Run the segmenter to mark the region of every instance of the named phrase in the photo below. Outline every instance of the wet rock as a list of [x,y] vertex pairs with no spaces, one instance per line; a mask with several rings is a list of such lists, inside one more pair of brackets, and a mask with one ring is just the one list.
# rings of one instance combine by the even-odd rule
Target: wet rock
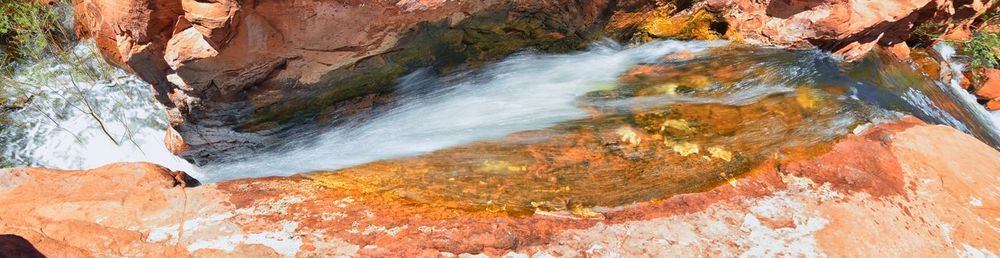
[[961,31],[966,31],[974,19],[988,10],[987,1],[916,0],[898,1],[855,1],[783,0],[761,1],[730,0],[729,8],[722,12],[729,25],[730,33],[751,44],[775,45],[796,47],[815,46],[829,50],[850,60],[856,60],[876,46],[894,46],[911,39],[911,34],[918,26],[926,24],[944,26],[945,35],[957,35]]
[[[356,175],[352,182],[314,175],[236,180],[190,188],[168,187],[176,184],[169,171],[151,164],[118,164],[87,171],[58,171],[22,168],[2,172],[30,174],[32,179],[0,192],[0,230],[23,237],[41,253],[50,256],[139,256],[152,253],[180,256],[326,256],[347,255],[479,253],[500,256],[508,253],[582,255],[617,254],[636,256],[715,254],[855,255],[924,253],[938,257],[974,253],[996,253],[1000,248],[996,210],[1000,200],[994,193],[1000,185],[994,172],[1000,165],[1000,153],[971,137],[948,127],[926,125],[912,118],[898,122],[873,126],[841,141],[821,156],[785,163],[769,163],[731,181],[702,190],[613,207],[588,207],[570,203],[566,212],[537,212],[513,216],[500,212],[467,207],[432,204],[414,194],[370,188],[353,183],[382,184],[408,184],[413,182]],[[521,170],[516,164],[489,163],[483,169]],[[536,192],[540,195],[560,195],[564,191]],[[591,189],[568,189],[577,193]]]
[[904,42],[900,42],[886,48],[887,52],[894,57],[900,60],[909,60],[911,55],[911,50],[908,45]]
[[1000,99],[1000,69],[986,69],[981,73],[984,78],[982,84],[976,89],[975,94],[979,98],[987,100]]
[[986,109],[990,111],[995,111],[1000,110],[1000,99],[995,99],[988,101],[985,105]]

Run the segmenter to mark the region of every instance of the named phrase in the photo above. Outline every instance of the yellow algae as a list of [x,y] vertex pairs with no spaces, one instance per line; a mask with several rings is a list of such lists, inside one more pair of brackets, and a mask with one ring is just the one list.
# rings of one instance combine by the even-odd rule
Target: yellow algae
[[673,83],[666,83],[644,89],[640,92],[640,95],[677,95],[677,90],[679,86]]
[[570,191],[570,187],[569,186],[565,186],[557,189],[552,190],[546,189],[535,190],[536,192],[555,193],[569,192]]
[[710,147],[707,149],[711,156],[711,157],[723,160],[729,162],[731,161],[733,157],[733,153],[722,148],[718,147]]
[[572,214],[579,217],[591,219],[601,219],[601,220],[605,219],[605,215],[601,213],[595,211],[591,208],[585,207],[581,205],[574,205],[571,211]]
[[689,122],[683,119],[668,119],[663,122],[661,126],[661,131],[665,131],[667,128],[671,128],[691,133],[697,131],[690,126]]
[[666,146],[671,147],[673,151],[683,156],[688,156],[692,154],[696,154],[700,152],[700,149],[698,145],[693,143],[687,142],[677,142],[669,140],[665,140],[664,142]]
[[621,141],[627,144],[633,145],[637,145],[641,143],[641,139],[635,131],[630,127],[621,127],[615,132],[621,137]]
[[669,37],[681,34],[683,32],[684,28],[683,24],[684,20],[673,17],[663,17],[659,18],[655,18],[649,22],[646,28],[647,32],[655,36],[662,37]]
[[494,213],[499,213],[507,211],[507,205],[508,204],[498,205],[492,200],[491,200],[487,202],[485,209],[487,212]]
[[733,43],[745,43],[746,41],[741,34],[736,31],[731,29],[732,30],[727,30],[723,36],[726,39]]
[[693,74],[688,76],[683,79],[683,82],[688,86],[693,88],[702,89],[706,88],[711,85],[711,79],[706,76],[697,74]]
[[493,160],[488,160],[483,162],[481,169],[484,171],[506,171],[511,172],[522,171],[526,171],[528,170],[527,166],[520,166],[514,165],[506,161],[499,160],[491,161]]
[[795,90],[796,92],[796,96],[795,100],[801,107],[809,109],[814,109],[818,107],[818,102],[820,97],[815,90],[810,88],[804,87],[800,87]]
[[710,12],[701,9],[689,14],[680,14],[671,16],[669,9],[665,10],[660,10],[652,14],[650,19],[642,26],[642,30],[655,37],[664,38],[694,39],[701,40],[716,40],[721,38],[719,34],[711,29],[711,23],[718,20],[716,16]]

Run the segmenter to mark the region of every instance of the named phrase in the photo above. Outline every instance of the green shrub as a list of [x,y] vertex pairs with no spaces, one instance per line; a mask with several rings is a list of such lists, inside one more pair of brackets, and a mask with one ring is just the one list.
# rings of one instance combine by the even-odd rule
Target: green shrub
[[998,65],[998,60],[997,52],[1000,51],[1000,33],[980,33],[972,38],[969,42],[964,45],[963,51],[970,55],[973,59],[971,62],[972,66],[976,68],[996,68]]
[[64,27],[69,16],[70,9],[65,3],[53,6],[39,4],[35,1],[15,0],[0,0],[0,72],[9,75],[20,64],[42,58],[47,55],[62,50],[65,44],[73,40],[72,34]]

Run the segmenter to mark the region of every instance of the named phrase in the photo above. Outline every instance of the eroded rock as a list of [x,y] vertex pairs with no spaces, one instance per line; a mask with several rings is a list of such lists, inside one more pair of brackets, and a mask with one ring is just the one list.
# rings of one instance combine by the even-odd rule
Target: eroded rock
[[989,11],[988,1],[915,0],[911,1],[857,1],[837,0],[833,1],[801,0],[745,1],[735,0],[730,4],[731,8],[724,13],[733,31],[749,43],[785,46],[816,46],[830,50],[851,60],[859,58],[876,46],[895,46],[908,40],[919,25],[944,26],[939,29],[947,35],[959,31],[967,30],[977,16]]
[[514,216],[488,208],[430,205],[424,200],[401,192],[358,189],[313,176],[235,180],[189,188],[180,188],[167,170],[151,164],[118,164],[88,171],[52,171],[40,169],[13,169],[2,173],[28,173],[32,178],[0,193],[0,230],[21,236],[48,256],[139,255],[152,253],[192,256],[218,255],[291,256],[369,255],[422,255],[450,253],[585,255],[671,256],[691,254],[746,255],[847,255],[923,253],[938,256],[1000,253],[1000,233],[990,229],[1000,226],[999,199],[994,193],[1000,182],[994,172],[1000,165],[1000,153],[973,138],[948,127],[926,125],[910,117],[900,122],[874,126],[844,139],[818,158],[785,163],[768,163],[739,178],[706,190],[623,206],[585,209],[565,213],[538,211],[532,214]]
[[989,100],[1000,99],[1000,69],[984,69],[982,76],[983,76],[982,83],[975,91],[976,96],[982,99]]

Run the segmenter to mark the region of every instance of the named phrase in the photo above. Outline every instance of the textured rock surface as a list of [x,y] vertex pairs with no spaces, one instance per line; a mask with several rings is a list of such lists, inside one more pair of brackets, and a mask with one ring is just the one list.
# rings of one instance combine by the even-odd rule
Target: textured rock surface
[[1000,198],[995,190],[1000,186],[1000,153],[970,137],[947,127],[931,126],[911,119],[874,127],[836,144],[829,153],[810,160],[763,166],[748,176],[703,192],[679,195],[661,200],[603,210],[599,220],[566,213],[539,212],[531,216],[509,217],[486,210],[468,210],[422,205],[418,198],[407,202],[383,192],[343,191],[311,176],[238,180],[185,189],[170,171],[150,164],[118,164],[88,171],[53,171],[38,169],[14,169],[0,171],[0,231],[21,236],[48,256],[140,256],[151,253],[184,256],[240,256],[435,255],[453,253],[584,255],[666,256],[691,255],[796,255],[820,253],[837,256],[900,255],[919,253],[930,256],[989,255],[1000,253]]
[[947,0],[911,0],[893,1],[871,0],[777,0],[765,1],[723,0],[711,5],[721,8],[733,34],[749,43],[756,44],[787,46],[816,46],[830,50],[849,59],[857,59],[876,46],[893,46],[901,48],[898,44],[906,42],[921,24],[940,25],[944,35],[967,34],[974,18],[997,6],[989,6],[990,1],[982,0],[957,1]]
[[983,80],[982,84],[976,89],[975,94],[978,97],[985,100],[1000,100],[1000,69],[986,69],[983,73]]

